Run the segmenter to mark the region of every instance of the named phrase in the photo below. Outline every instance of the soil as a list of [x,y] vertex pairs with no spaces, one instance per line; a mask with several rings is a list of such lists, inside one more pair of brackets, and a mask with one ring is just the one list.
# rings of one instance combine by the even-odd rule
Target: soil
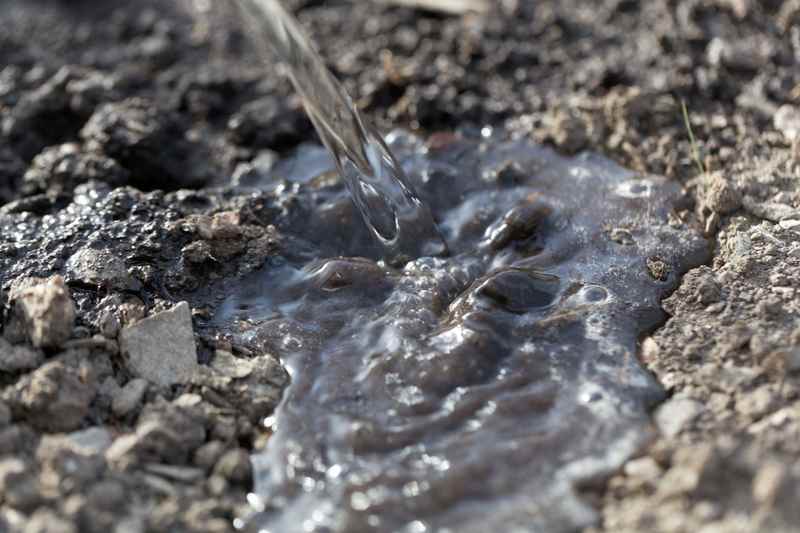
[[[279,362],[215,332],[209,323],[213,289],[256,270],[281,247],[289,193],[278,196],[243,188],[265,162],[283,158],[315,135],[285,77],[253,56],[225,8],[212,2],[0,0],[0,278],[3,330],[0,353],[0,531],[231,531],[234,519],[247,511],[253,476],[248,454],[270,437],[262,420],[271,414],[289,377]],[[372,2],[288,1],[332,68],[381,129],[408,128],[435,144],[455,131],[468,132],[488,126],[552,146],[564,156],[590,149],[640,173],[666,176],[686,189],[686,199],[672,216],[712,240],[712,260],[688,273],[662,305],[670,318],[640,341],[640,359],[670,394],[651,416],[658,436],[611,478],[584,488],[602,518],[589,532],[800,531],[795,495],[800,489],[800,203],[800,3],[795,0],[502,1],[489,16],[456,16]],[[152,357],[154,337],[170,355],[178,367]],[[647,266],[657,274],[665,265],[655,261]]]

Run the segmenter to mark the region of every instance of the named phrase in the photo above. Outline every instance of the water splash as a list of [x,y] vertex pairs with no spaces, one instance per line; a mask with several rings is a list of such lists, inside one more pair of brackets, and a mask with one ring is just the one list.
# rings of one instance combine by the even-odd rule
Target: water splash
[[[292,186],[275,189],[275,203],[287,207],[283,257],[271,259],[261,272],[224,288],[225,302],[216,310],[216,325],[251,350],[279,355],[293,375],[271,427],[274,432],[265,449],[254,456],[255,490],[263,503],[247,521],[264,531],[334,533],[429,531],[474,533],[496,531],[567,533],[591,524],[597,517],[575,488],[603,480],[647,441],[651,424],[648,411],[664,393],[635,357],[638,336],[663,318],[659,300],[676,285],[679,273],[708,259],[708,248],[702,236],[669,218],[681,195],[679,184],[658,177],[640,177],[595,154],[568,159],[526,141],[504,141],[501,135],[439,142],[433,147],[402,133],[386,137],[417,191],[439,216],[451,252],[448,257],[415,259],[399,270],[367,258],[372,242],[342,184],[325,178],[335,163],[320,164],[320,149],[299,151],[296,164],[280,165],[280,173]],[[654,256],[670,266],[665,280],[649,274],[646,261]],[[310,165],[321,173],[320,179],[307,176]],[[622,230],[630,239],[614,238]]]
[[272,49],[284,64],[295,89],[301,96],[306,110],[321,139],[333,156],[338,170],[367,226],[385,249],[386,259],[393,263],[401,263],[416,257],[440,255],[446,251],[446,245],[439,232],[429,209],[419,198],[390,150],[379,134],[362,117],[348,94],[326,67],[295,19],[275,0],[238,0],[251,37],[264,50]]

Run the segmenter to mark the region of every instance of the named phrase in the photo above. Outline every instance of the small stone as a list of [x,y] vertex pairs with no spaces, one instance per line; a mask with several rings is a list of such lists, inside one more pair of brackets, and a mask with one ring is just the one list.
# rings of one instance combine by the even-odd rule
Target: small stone
[[[248,359],[235,357],[227,351],[217,350],[210,366],[201,367],[193,378],[192,383],[205,389],[205,395],[216,394],[229,404],[235,407],[253,423],[257,423],[272,412],[280,400],[283,388],[288,381],[288,375],[278,359],[271,355],[264,355]],[[215,433],[221,440],[228,440],[229,428],[219,419],[216,424]]]
[[784,219],[779,221],[780,227],[787,230],[800,230],[800,220],[796,219]]
[[789,142],[794,142],[800,139],[800,108],[788,104],[784,104],[776,111],[773,117],[773,124],[776,130],[779,130]]
[[13,346],[0,336],[0,372],[13,373],[28,371],[36,368],[42,364],[44,360],[44,356],[41,351],[32,349],[23,345]]
[[121,328],[121,323],[116,313],[110,310],[103,313],[98,320],[98,328],[103,336],[110,339],[116,339]]
[[107,250],[98,250],[90,248],[83,248],[68,259],[66,266],[66,272],[67,280],[105,289],[126,290],[135,290],[139,286],[128,274],[124,261],[118,256]]
[[762,386],[753,391],[743,394],[736,402],[736,410],[749,417],[755,418],[759,418],[765,414],[770,408],[775,400],[775,396],[768,386]]
[[216,440],[206,443],[196,450],[193,461],[195,465],[208,471],[210,471],[212,467],[214,467],[226,450],[227,446],[223,442]]
[[144,319],[131,326],[124,328],[120,333],[120,348],[126,359],[127,365],[133,374],[161,386],[168,386],[189,381],[198,365],[190,309],[187,302],[181,302],[168,311],[161,312]]
[[17,418],[26,418],[30,424],[44,431],[69,431],[77,429],[89,412],[89,406],[95,395],[95,388],[93,383],[85,381],[85,377],[76,369],[66,366],[61,361],[52,361],[42,366],[32,373],[23,377],[14,387],[5,391],[3,395]]
[[41,499],[41,492],[37,478],[32,469],[21,460],[16,458],[11,458],[0,461],[0,494],[7,505],[22,510],[29,510],[37,505]]
[[657,408],[654,417],[655,422],[661,432],[665,437],[670,438],[675,437],[681,430],[684,427],[698,416],[703,410],[703,406],[698,402],[689,398],[675,396]]
[[252,480],[252,466],[249,455],[244,449],[235,449],[227,452],[220,458],[214,468],[214,474],[219,476],[234,484],[243,485],[249,485]]
[[731,184],[719,173],[714,173],[709,176],[704,198],[704,204],[712,211],[724,215],[730,214],[741,206],[742,198],[738,190]]
[[122,388],[113,395],[112,400],[112,410],[116,416],[123,417],[132,412],[141,402],[148,388],[148,382],[140,378],[135,378],[130,381]]
[[776,296],[770,296],[765,299],[759,301],[756,306],[756,312],[763,320],[768,320],[774,317],[779,316],[783,313],[783,307],[781,299]]
[[76,313],[74,304],[62,277],[57,275],[45,280],[25,280],[10,291],[9,300],[14,302],[14,319],[19,321],[23,326],[28,338],[35,347],[55,348],[63,344],[71,335]]
[[74,445],[90,454],[103,454],[111,445],[113,441],[111,434],[105,427],[92,427],[84,430],[73,432],[66,436],[74,443]]
[[646,456],[629,461],[625,464],[624,471],[625,475],[629,477],[633,477],[645,480],[657,480],[662,474],[662,469],[652,457]]
[[237,379],[245,378],[251,375],[254,371],[254,364],[253,360],[244,359],[235,357],[229,352],[221,350],[216,350],[211,366],[222,374]]
[[162,463],[174,465],[185,464],[192,455],[206,440],[205,422],[199,409],[182,407],[172,404],[162,404],[144,411],[140,415],[135,434],[118,437],[106,452],[107,460],[122,470],[132,464],[151,463]]
[[47,508],[40,508],[34,513],[26,523],[22,533],[78,533],[76,527],[69,521]]
[[770,275],[769,279],[772,286],[777,287],[786,287],[791,285],[788,279],[784,273],[781,272],[777,272]]
[[656,341],[652,337],[648,337],[642,341],[641,350],[641,356],[643,361],[647,363],[655,362],[661,352],[660,348]]

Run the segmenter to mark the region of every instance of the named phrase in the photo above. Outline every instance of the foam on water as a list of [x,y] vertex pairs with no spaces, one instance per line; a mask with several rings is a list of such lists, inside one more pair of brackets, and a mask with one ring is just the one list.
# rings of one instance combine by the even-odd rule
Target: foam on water
[[[317,151],[308,148],[265,180],[282,209],[284,252],[256,274],[234,286],[216,314],[216,323],[251,347],[280,355],[293,377],[274,419],[274,432],[265,449],[254,455],[257,510],[248,522],[267,532],[453,531],[563,532],[593,522],[596,513],[576,493],[576,488],[602,480],[640,448],[651,435],[649,409],[663,397],[663,391],[637,360],[637,337],[663,319],[658,301],[676,285],[679,274],[707,259],[707,242],[669,216],[681,196],[678,185],[657,177],[637,175],[593,154],[568,159],[528,142],[489,137],[438,139],[433,149],[408,134],[391,134],[390,145],[422,200],[430,206],[450,248],[449,257],[422,257],[397,268],[385,265],[329,160],[326,172]],[[669,267],[666,280],[654,279],[646,264],[656,258]],[[304,156],[320,172],[315,178],[305,174]]]

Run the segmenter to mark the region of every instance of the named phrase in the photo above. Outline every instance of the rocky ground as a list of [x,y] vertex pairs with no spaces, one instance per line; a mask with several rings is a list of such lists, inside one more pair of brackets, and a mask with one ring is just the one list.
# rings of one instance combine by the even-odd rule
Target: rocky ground
[[[251,487],[249,451],[269,437],[262,422],[277,402],[288,375],[272,356],[232,343],[208,324],[215,288],[256,269],[282,246],[282,198],[241,189],[266,161],[274,161],[314,135],[285,79],[253,58],[223,8],[211,2],[175,2],[0,0],[0,278],[3,332],[0,349],[0,531],[47,532],[230,531]],[[662,303],[670,319],[641,342],[641,358],[671,394],[652,417],[661,435],[603,487],[587,487],[587,496],[601,509],[602,521],[592,532],[705,532],[800,531],[795,495],[800,488],[800,187],[800,2],[794,0],[498,1],[490,16],[457,16],[367,2],[297,0],[289,2],[361,105],[383,128],[402,126],[427,135],[489,124],[555,146],[563,154],[592,149],[638,171],[665,175],[685,185],[688,202],[676,216],[704,230],[714,242],[713,261],[688,273],[677,291]],[[680,102],[685,102],[696,143],[691,144]]]

